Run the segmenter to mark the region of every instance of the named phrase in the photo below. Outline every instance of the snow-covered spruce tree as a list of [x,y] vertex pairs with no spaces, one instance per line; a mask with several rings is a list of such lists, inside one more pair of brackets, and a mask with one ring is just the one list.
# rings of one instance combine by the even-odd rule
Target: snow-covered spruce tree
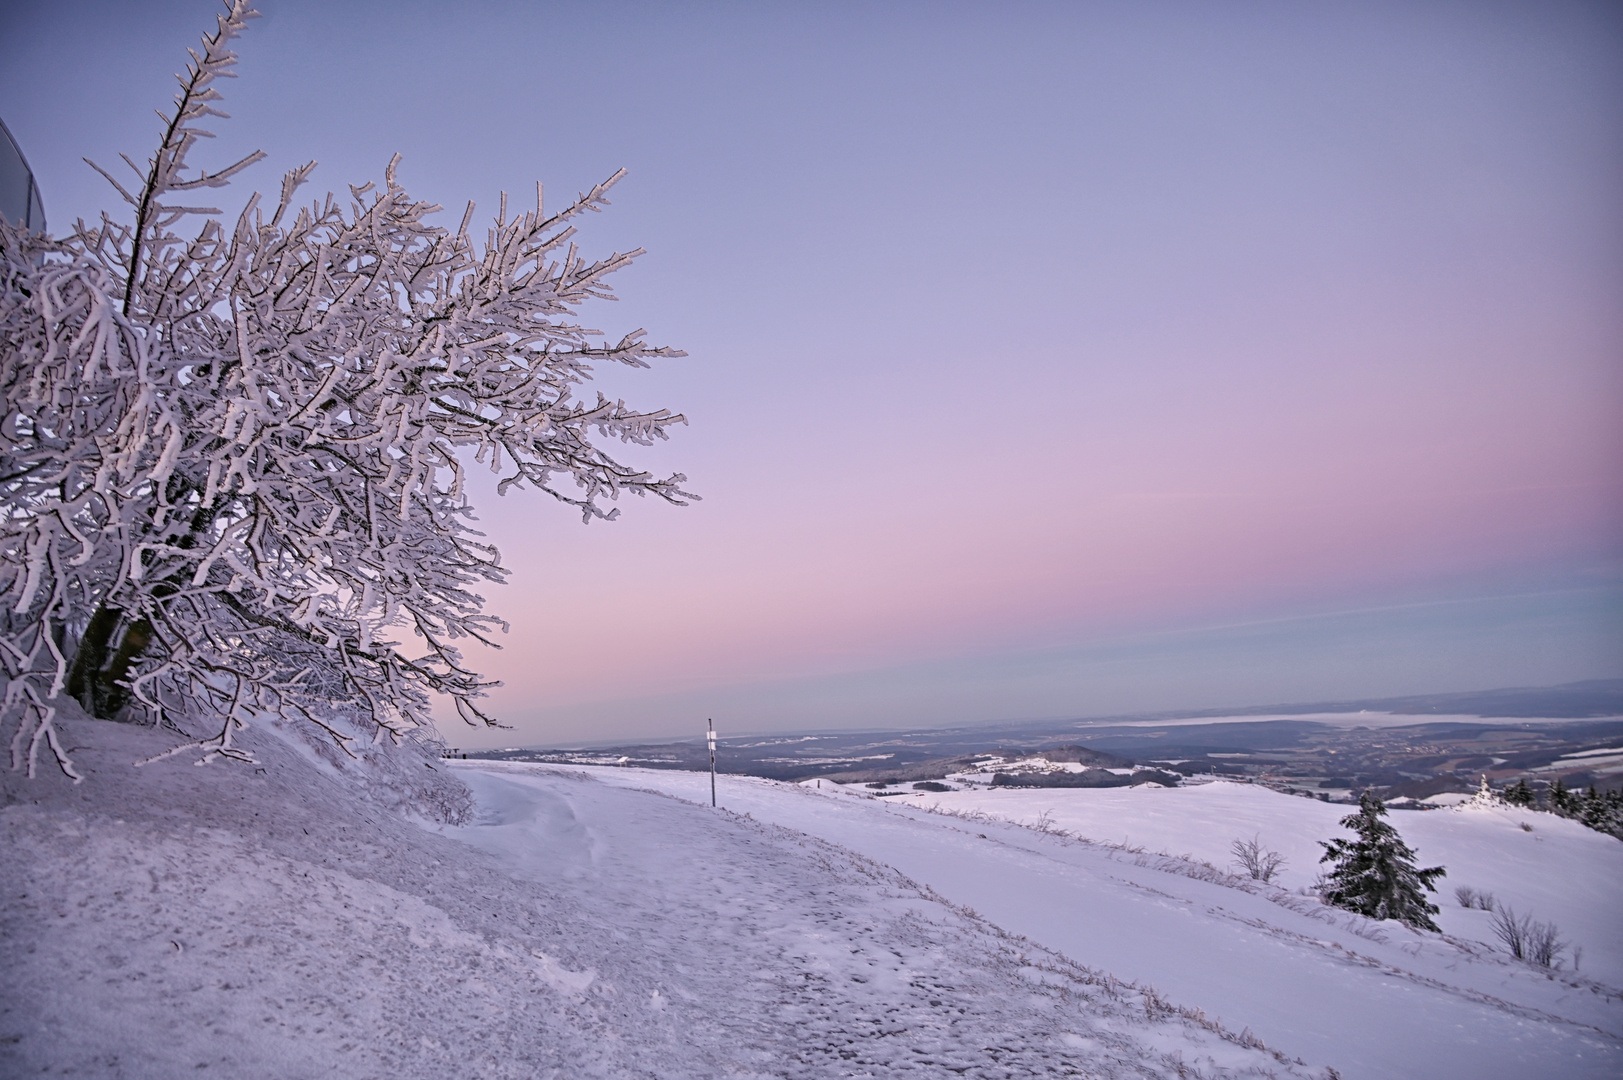
[[1380,800],[1366,790],[1361,797],[1359,811],[1342,819],[1340,824],[1358,834],[1355,840],[1337,839],[1320,843],[1326,850],[1320,861],[1334,863],[1326,878],[1325,900],[1331,904],[1379,920],[1396,919],[1415,929],[1439,930],[1430,917],[1441,910],[1425,898],[1424,892],[1435,891],[1434,880],[1445,875],[1443,867],[1417,869],[1414,863],[1415,852],[1406,845],[1392,826],[1381,820],[1387,812]]
[[69,697],[94,715],[169,724],[205,759],[246,756],[232,736],[256,712],[323,726],[342,745],[352,724],[380,739],[426,726],[433,695],[445,695],[468,723],[491,723],[476,701],[491,684],[465,665],[458,647],[501,627],[472,587],[504,578],[497,552],[472,529],[463,468],[471,460],[501,474],[498,491],[531,486],[577,508],[586,520],[616,516],[601,504],[627,491],[683,504],[682,474],[661,479],[615,461],[592,437],[649,445],[684,417],[574,396],[597,362],[639,366],[682,352],[645,345],[640,330],[612,343],[574,321],[583,301],[612,297],[605,279],[642,251],[586,260],[572,241],[576,218],[601,209],[618,174],[552,215],[536,209],[510,216],[505,199],[479,250],[468,236],[472,205],[454,232],[428,222],[437,207],[411,199],[388,166],[382,186],[350,187],[350,199],[294,203],[313,163],[287,173],[274,208],[254,196],[232,225],[217,210],[184,205],[185,192],[221,187],[262,153],[214,172],[190,170],[187,159],[221,97],[214,85],[237,61],[228,46],[255,13],[235,0],[188,67],[158,150],[128,188],[106,175],[134,211],[131,225],[103,216],[56,241],[0,225],[0,501],[0,651],[13,766],[33,772],[43,746],[76,777],[52,721]]
[[1623,792],[1600,792],[1592,783],[1584,796],[1575,801],[1574,817],[1581,823],[1594,830],[1623,838]]

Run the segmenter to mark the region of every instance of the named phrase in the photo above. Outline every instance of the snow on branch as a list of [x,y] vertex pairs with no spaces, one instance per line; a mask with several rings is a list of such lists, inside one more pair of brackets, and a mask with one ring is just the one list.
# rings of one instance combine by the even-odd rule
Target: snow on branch
[[[262,154],[211,173],[186,166],[204,117],[223,117],[214,85],[237,61],[227,46],[255,13],[236,0],[191,62],[161,143],[136,194],[118,188],[137,213],[130,227],[104,217],[60,242],[0,225],[0,502],[0,659],[8,680],[5,713],[17,726],[12,765],[33,771],[41,746],[71,770],[52,729],[53,701],[66,694],[100,717],[131,715],[208,733],[188,744],[212,757],[242,757],[231,735],[259,712],[294,718],[342,715],[396,735],[428,723],[431,698],[445,694],[469,723],[493,723],[476,702],[492,684],[464,664],[464,641],[488,642],[505,624],[484,612],[479,585],[504,580],[498,552],[473,528],[463,469],[470,460],[500,473],[499,491],[528,485],[597,518],[623,491],[685,505],[682,474],[661,478],[617,461],[598,440],[651,445],[685,417],[576,395],[598,362],[641,367],[681,351],[647,345],[640,329],[611,342],[575,321],[585,301],[613,298],[608,278],[642,251],[589,259],[575,246],[575,220],[602,208],[623,170],[557,212],[508,213],[506,200],[478,250],[467,235],[472,205],[455,233],[429,221],[440,207],[413,199],[397,181],[398,156],[374,183],[298,206],[294,200],[314,164],[289,171],[269,215],[256,194],[230,227],[213,212],[170,204],[171,193],[223,185]],[[190,239],[173,231],[183,217],[205,215]]]

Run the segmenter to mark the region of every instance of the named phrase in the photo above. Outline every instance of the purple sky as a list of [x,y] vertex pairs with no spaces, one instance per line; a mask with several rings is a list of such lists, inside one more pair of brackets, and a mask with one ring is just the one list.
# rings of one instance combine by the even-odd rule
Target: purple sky
[[[587,250],[649,249],[587,322],[615,333],[639,326],[692,354],[657,371],[605,378],[607,393],[686,412],[692,426],[640,461],[687,472],[705,501],[683,510],[634,501],[617,523],[591,525],[534,497],[480,504],[515,578],[489,605],[514,623],[503,652],[478,659],[507,682],[492,703],[514,730],[485,739],[448,729],[465,746],[689,733],[709,715],[725,730],[918,724],[1468,689],[1623,675],[1623,14],[1615,4],[503,4],[263,2],[207,162],[263,147],[271,158],[244,175],[236,201],[313,157],[317,191],[375,178],[397,150],[408,189],[455,208],[546,183],[555,200],[627,166],[612,209],[583,231]],[[78,160],[147,155],[186,48],[212,20],[209,0],[0,6],[0,111],[38,175],[54,231],[111,203],[105,184]]]

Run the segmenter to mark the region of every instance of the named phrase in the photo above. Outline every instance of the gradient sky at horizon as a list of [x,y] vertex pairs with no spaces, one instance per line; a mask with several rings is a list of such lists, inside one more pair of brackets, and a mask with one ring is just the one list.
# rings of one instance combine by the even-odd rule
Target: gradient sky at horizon
[[[378,177],[395,151],[407,189],[452,208],[530,200],[538,178],[556,200],[628,167],[611,209],[581,230],[587,252],[648,248],[586,322],[615,334],[639,327],[691,354],[651,372],[603,373],[607,394],[685,412],[692,425],[635,461],[688,474],[704,501],[682,510],[631,499],[618,522],[590,524],[535,497],[478,500],[514,578],[489,604],[514,624],[503,651],[474,661],[507,682],[490,701],[511,732],[445,731],[464,746],[683,734],[713,715],[723,731],[899,726],[1465,690],[1623,676],[1623,7],[1597,3],[600,4],[263,2],[214,139],[193,160],[219,165],[258,147],[270,155],[225,196],[227,209],[314,157],[313,194]],[[187,47],[213,22],[210,0],[0,4],[0,113],[30,158],[54,232],[113,203],[82,158],[146,157]]]

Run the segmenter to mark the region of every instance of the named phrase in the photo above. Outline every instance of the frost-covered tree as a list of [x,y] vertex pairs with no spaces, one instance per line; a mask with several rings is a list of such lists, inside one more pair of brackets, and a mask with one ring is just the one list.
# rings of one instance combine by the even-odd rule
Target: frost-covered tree
[[1465,803],[1459,808],[1504,808],[1509,805],[1506,798],[1493,790],[1485,774],[1481,774],[1478,791]]
[[1417,869],[1414,863],[1415,852],[1406,845],[1392,826],[1381,820],[1387,812],[1380,800],[1366,790],[1361,797],[1359,811],[1342,819],[1340,825],[1357,833],[1356,840],[1336,839],[1320,843],[1326,850],[1320,861],[1334,864],[1326,876],[1325,901],[1378,920],[1395,919],[1417,929],[1439,930],[1431,917],[1441,909],[1427,900],[1424,892],[1435,892],[1434,880],[1445,875],[1443,867]]
[[646,345],[640,330],[613,341],[575,321],[584,301],[612,298],[606,279],[642,251],[586,259],[573,242],[577,220],[604,207],[616,175],[555,213],[503,206],[478,246],[470,236],[471,204],[455,231],[430,222],[437,207],[409,197],[390,162],[382,181],[302,204],[295,200],[314,163],[288,172],[273,206],[255,195],[231,224],[216,209],[189,205],[189,193],[224,186],[262,153],[209,173],[188,161],[237,58],[228,46],[256,13],[236,0],[189,64],[157,151],[127,186],[103,170],[133,212],[128,224],[107,215],[59,240],[0,226],[0,502],[0,651],[13,766],[33,772],[43,746],[75,776],[52,721],[67,697],[97,716],[166,723],[185,731],[203,758],[244,756],[232,736],[255,713],[321,725],[342,744],[355,723],[380,739],[427,725],[432,697],[443,694],[469,723],[491,722],[476,701],[491,684],[466,665],[459,649],[501,627],[474,588],[504,578],[497,551],[472,528],[464,469],[474,463],[500,473],[499,492],[531,486],[600,519],[623,491],[683,504],[682,474],[661,479],[615,460],[593,439],[650,444],[684,417],[575,396],[597,363],[637,366],[682,352]]

